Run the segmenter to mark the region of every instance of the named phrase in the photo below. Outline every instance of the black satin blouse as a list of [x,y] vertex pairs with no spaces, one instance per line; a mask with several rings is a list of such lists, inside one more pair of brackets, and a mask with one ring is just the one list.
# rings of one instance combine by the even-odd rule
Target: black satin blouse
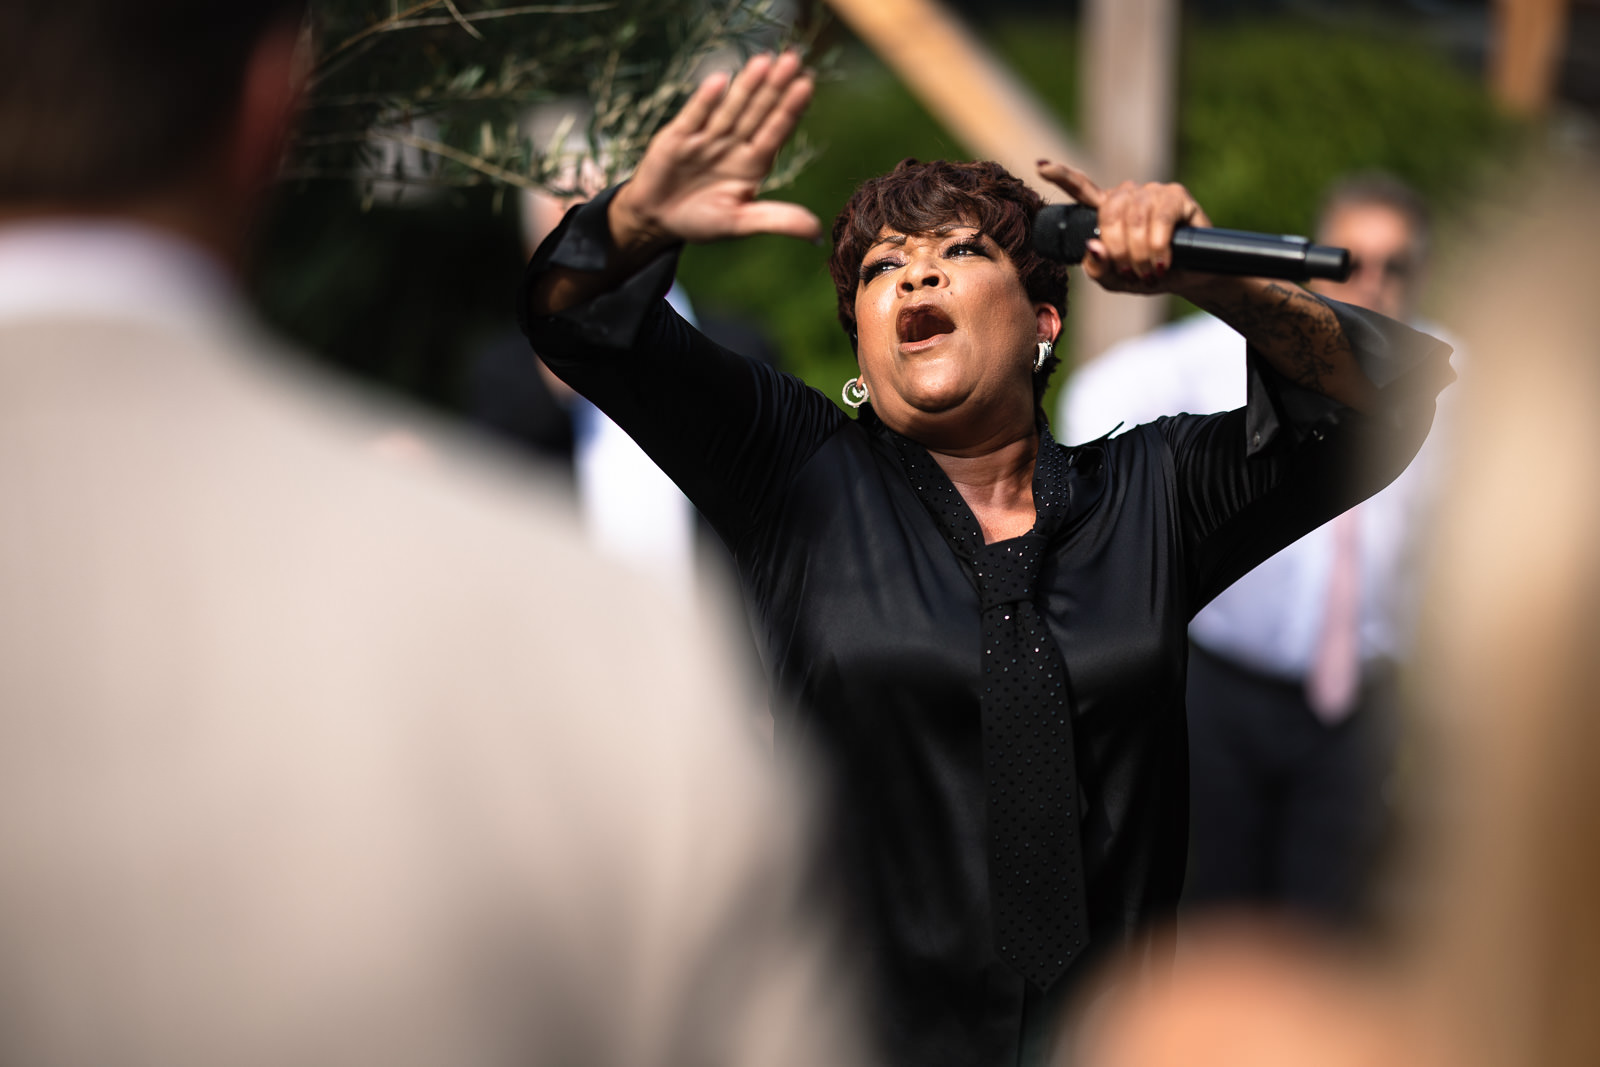
[[[626,429],[701,509],[733,553],[778,705],[780,746],[800,746],[819,758],[828,780],[831,839],[854,930],[853,948],[875,999],[869,1007],[888,1063],[926,1067],[1036,1062],[1073,975],[1042,996],[997,960],[992,943],[986,863],[986,809],[979,722],[979,604],[973,577],[944,539],[869,406],[854,419],[800,380],[729,353],[694,331],[662,301],[676,258],[667,255],[614,292],[556,317],[522,319],[533,346],[554,371]],[[1409,460],[1431,423],[1433,394],[1450,379],[1447,346],[1378,315],[1332,304],[1386,402],[1379,416],[1362,416],[1278,381],[1252,356],[1250,404],[1232,413],[1164,418],[1113,438],[1070,449],[1069,512],[1040,574],[1050,628],[1067,664],[1078,761],[1093,955],[1128,946],[1152,923],[1171,918],[1182,884],[1187,832],[1187,765],[1184,699],[1187,623],[1213,596],[1260,561],[1388,482]],[[574,212],[533,258],[529,278],[549,263],[596,270],[609,252],[604,197]]]

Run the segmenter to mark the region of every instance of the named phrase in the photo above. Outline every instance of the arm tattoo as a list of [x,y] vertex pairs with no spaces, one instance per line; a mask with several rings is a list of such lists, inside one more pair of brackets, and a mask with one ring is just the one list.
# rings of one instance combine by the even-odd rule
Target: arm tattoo
[[1265,288],[1266,299],[1214,299],[1200,305],[1239,331],[1279,372],[1298,385],[1323,393],[1351,354],[1349,343],[1330,308],[1301,289],[1273,282]]

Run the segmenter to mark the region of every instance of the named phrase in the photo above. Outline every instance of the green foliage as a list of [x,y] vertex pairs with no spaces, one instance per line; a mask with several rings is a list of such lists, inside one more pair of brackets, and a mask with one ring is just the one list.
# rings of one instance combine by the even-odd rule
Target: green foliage
[[[306,118],[294,149],[289,177],[355,177],[371,186],[378,179],[434,185],[498,184],[569,191],[579,158],[596,162],[604,184],[631,170],[649,137],[682,103],[703,60],[720,49],[741,49],[758,38],[773,39],[782,31],[773,14],[773,0],[555,0],[537,5],[510,0],[314,0],[316,57]],[[577,97],[589,106],[569,124],[535,132],[525,122],[530,107]]]
[[[510,15],[514,0],[455,0],[455,7],[484,40],[469,34],[441,0],[414,5],[409,16],[372,33],[395,13],[395,0],[313,0],[320,22],[319,73],[309,129],[295,160],[298,173],[358,174],[370,185],[375,143],[405,131],[402,120],[427,116],[439,124],[437,138],[462,156],[410,177],[434,184],[549,184],[559,165],[512,127],[526,105],[574,94],[599,100],[595,121],[577,132],[594,147],[607,141],[612,175],[624,172],[657,122],[673,113],[690,80],[687,55],[767,26],[768,0],[602,0],[603,11],[584,0],[554,0],[567,13]],[[1321,187],[1332,177],[1355,169],[1386,168],[1411,182],[1446,211],[1470,193],[1482,168],[1512,155],[1517,131],[1495,114],[1477,81],[1420,43],[1356,29],[1336,31],[1285,21],[1187,25],[1181,49],[1178,173],[1219,225],[1279,232],[1307,232]],[[495,218],[491,188],[465,190],[427,208],[354,214],[354,201],[329,183],[283,201],[269,232],[255,286],[268,317],[336,363],[436,403],[448,404],[473,334],[507,328],[517,264],[509,220]],[[825,249],[774,236],[687,250],[680,275],[701,313],[758,322],[770,333],[786,365],[834,397],[855,364],[835,315]],[[964,152],[869,52],[850,46],[829,63],[801,132],[816,154],[782,195],[809,207],[828,223],[860,180],[885,171],[902,158],[963,158]],[[1030,19],[997,23],[984,31],[990,44],[1070,128],[1076,127],[1076,30],[1069,20]]]
[[[768,0],[312,0],[314,64],[307,110],[280,189],[256,242],[249,278],[253,298],[263,319],[334,367],[437,407],[457,406],[465,374],[483,345],[514,331],[511,309],[525,254],[502,194],[506,188],[537,186],[569,194],[576,175],[608,183],[632,168],[651,133],[674,112],[697,79],[696,68],[712,53],[773,46],[782,36]],[[530,107],[581,100],[573,125],[536,131],[526,120]]]
[[1322,190],[1331,177],[1359,170],[1384,169],[1413,184],[1443,211],[1459,204],[1476,189],[1485,168],[1513,145],[1515,130],[1493,110],[1482,86],[1439,55],[1416,42],[1277,22],[1199,26],[1184,36],[1178,160],[1178,173],[1218,225],[1278,232],[1308,232]]

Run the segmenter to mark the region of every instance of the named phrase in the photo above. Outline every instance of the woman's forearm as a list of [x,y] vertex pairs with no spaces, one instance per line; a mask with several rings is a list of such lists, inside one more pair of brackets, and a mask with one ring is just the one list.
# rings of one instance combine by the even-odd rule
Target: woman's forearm
[[1265,279],[1214,276],[1182,292],[1187,299],[1231,325],[1250,343],[1274,369],[1294,383],[1326,396],[1356,410],[1367,411],[1376,405],[1378,391],[1360,367],[1336,316],[1328,306],[1294,284]]

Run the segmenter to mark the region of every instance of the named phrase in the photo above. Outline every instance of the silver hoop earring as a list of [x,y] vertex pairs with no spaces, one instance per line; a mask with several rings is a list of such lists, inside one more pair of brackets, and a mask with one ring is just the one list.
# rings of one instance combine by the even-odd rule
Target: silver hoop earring
[[1042,371],[1046,362],[1053,353],[1053,341],[1047,340],[1040,340],[1037,344],[1037,356],[1034,362],[1034,368],[1035,372]]
[[858,409],[868,398],[868,389],[858,376],[845,382],[842,392],[842,396],[844,403],[854,409]]

